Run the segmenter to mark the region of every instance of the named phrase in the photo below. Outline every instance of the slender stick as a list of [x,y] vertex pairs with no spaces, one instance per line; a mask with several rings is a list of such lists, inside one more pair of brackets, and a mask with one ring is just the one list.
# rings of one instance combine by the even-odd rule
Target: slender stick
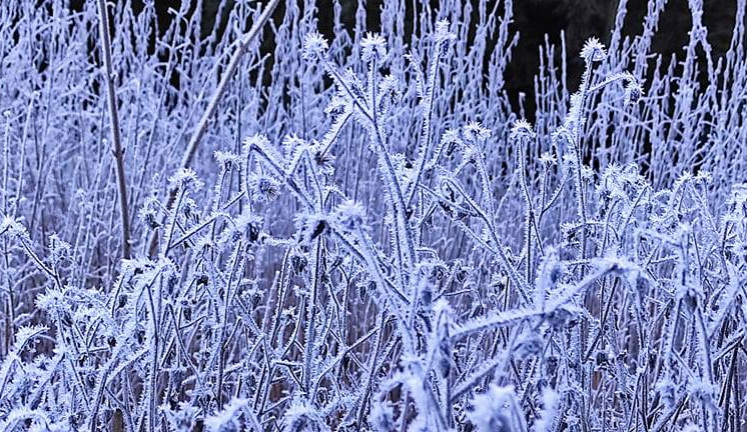
[[185,168],[189,167],[201,140],[206,133],[209,121],[215,112],[221,98],[240,63],[242,57],[246,50],[259,33],[279,2],[279,0],[272,0],[266,8],[247,34],[243,36],[240,42],[237,46],[221,79],[197,127],[190,138],[187,148],[183,156],[181,164],[181,168]]
[[[265,9],[249,31],[241,39],[235,50],[217,87],[211,98],[205,111],[202,116],[198,125],[191,136],[179,167],[183,169],[190,166],[200,142],[207,131],[208,124],[216,110],[219,102],[240,63],[241,58],[253,40],[255,39],[274,10],[279,2],[279,0],[272,0]],[[155,234],[150,237],[148,252],[151,256],[155,253],[158,239]],[[176,190],[171,190],[166,208],[170,208],[176,197]]]
[[124,168],[124,152],[121,143],[119,120],[113,76],[111,53],[110,31],[106,6],[106,0],[98,0],[99,20],[99,26],[105,70],[105,78],[107,86],[107,95],[111,126],[111,136],[113,144],[113,152],[116,163],[117,178],[119,193],[121,223],[122,225],[122,255],[124,259],[129,259],[131,255],[130,248],[130,233],[126,184],[126,178]]

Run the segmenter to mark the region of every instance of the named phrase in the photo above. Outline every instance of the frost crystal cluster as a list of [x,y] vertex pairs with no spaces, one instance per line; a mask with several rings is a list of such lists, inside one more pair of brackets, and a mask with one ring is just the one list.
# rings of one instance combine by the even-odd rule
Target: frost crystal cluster
[[[373,18],[359,1],[354,23],[343,20],[343,1],[324,11],[313,1],[221,1],[215,23],[201,22],[203,2],[181,2],[164,28],[159,1],[0,0],[0,377],[0,431],[366,431],[593,432],[741,431],[747,418],[747,290],[747,60],[745,46],[745,0],[734,0],[736,22],[729,50],[720,57],[710,47],[701,1],[686,2],[693,18],[687,44],[674,59],[659,56],[651,47],[666,1],[651,0],[638,34],[623,36],[627,1],[620,1],[613,33],[589,39],[578,53],[547,43],[541,47],[531,113],[506,88],[506,69],[518,39],[511,1],[384,1]],[[568,78],[568,61],[583,66],[580,79]]]

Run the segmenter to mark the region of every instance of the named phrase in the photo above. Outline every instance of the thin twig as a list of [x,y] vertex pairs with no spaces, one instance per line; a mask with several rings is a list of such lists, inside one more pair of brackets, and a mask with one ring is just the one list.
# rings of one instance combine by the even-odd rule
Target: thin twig
[[116,163],[117,178],[120,206],[120,212],[122,227],[122,255],[124,259],[129,259],[131,255],[130,248],[130,231],[127,199],[126,180],[124,168],[124,152],[121,143],[119,120],[113,76],[110,33],[106,4],[106,0],[98,0],[99,18],[99,27],[102,46],[102,51],[105,70],[105,78],[107,86],[107,96],[111,127],[111,136],[113,143],[113,152]]

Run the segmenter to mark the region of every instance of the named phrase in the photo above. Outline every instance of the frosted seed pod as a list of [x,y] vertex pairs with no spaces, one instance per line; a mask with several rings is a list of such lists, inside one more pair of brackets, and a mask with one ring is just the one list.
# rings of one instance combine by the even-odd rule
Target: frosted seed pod
[[606,56],[605,49],[603,45],[596,37],[592,37],[587,40],[580,54],[582,59],[589,61],[596,62],[604,60]]
[[340,222],[348,229],[353,230],[361,226],[365,217],[365,210],[361,204],[350,200],[338,205],[337,211]]
[[315,62],[321,59],[326,53],[329,46],[327,40],[322,35],[316,32],[305,35],[302,56],[306,61]]
[[385,58],[387,53],[386,42],[382,36],[377,33],[368,33],[361,42],[361,57],[364,62],[380,61]]
[[510,138],[513,140],[528,140],[533,139],[536,135],[530,123],[523,119],[515,121],[510,133]]
[[625,88],[624,97],[624,101],[625,105],[633,104],[639,101],[643,96],[643,90],[640,84],[635,80],[629,80]]

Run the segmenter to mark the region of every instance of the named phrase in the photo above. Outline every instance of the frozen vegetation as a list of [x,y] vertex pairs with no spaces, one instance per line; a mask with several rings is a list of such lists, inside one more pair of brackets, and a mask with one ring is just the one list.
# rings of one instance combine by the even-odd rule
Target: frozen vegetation
[[[597,432],[741,431],[745,429],[747,274],[747,64],[745,45],[745,0],[734,0],[736,18],[731,45],[724,57],[712,55],[700,0],[690,0],[691,25],[688,42],[675,57],[663,57],[650,49],[666,0],[651,0],[639,34],[623,35],[627,1],[621,0],[613,32],[588,40],[580,53],[547,43],[539,49],[532,108],[503,89],[519,29],[513,28],[511,2],[441,0],[438,10],[420,2],[384,1],[372,33],[361,3],[353,27],[343,25],[339,2],[332,12],[334,34],[321,35],[314,1],[235,1],[218,26],[206,30],[186,0],[167,28],[159,28],[153,0],[135,14],[128,2],[87,1],[77,10],[62,0],[0,0],[0,213],[0,429],[4,431],[358,431]],[[568,78],[569,61],[584,63],[581,79]]]

